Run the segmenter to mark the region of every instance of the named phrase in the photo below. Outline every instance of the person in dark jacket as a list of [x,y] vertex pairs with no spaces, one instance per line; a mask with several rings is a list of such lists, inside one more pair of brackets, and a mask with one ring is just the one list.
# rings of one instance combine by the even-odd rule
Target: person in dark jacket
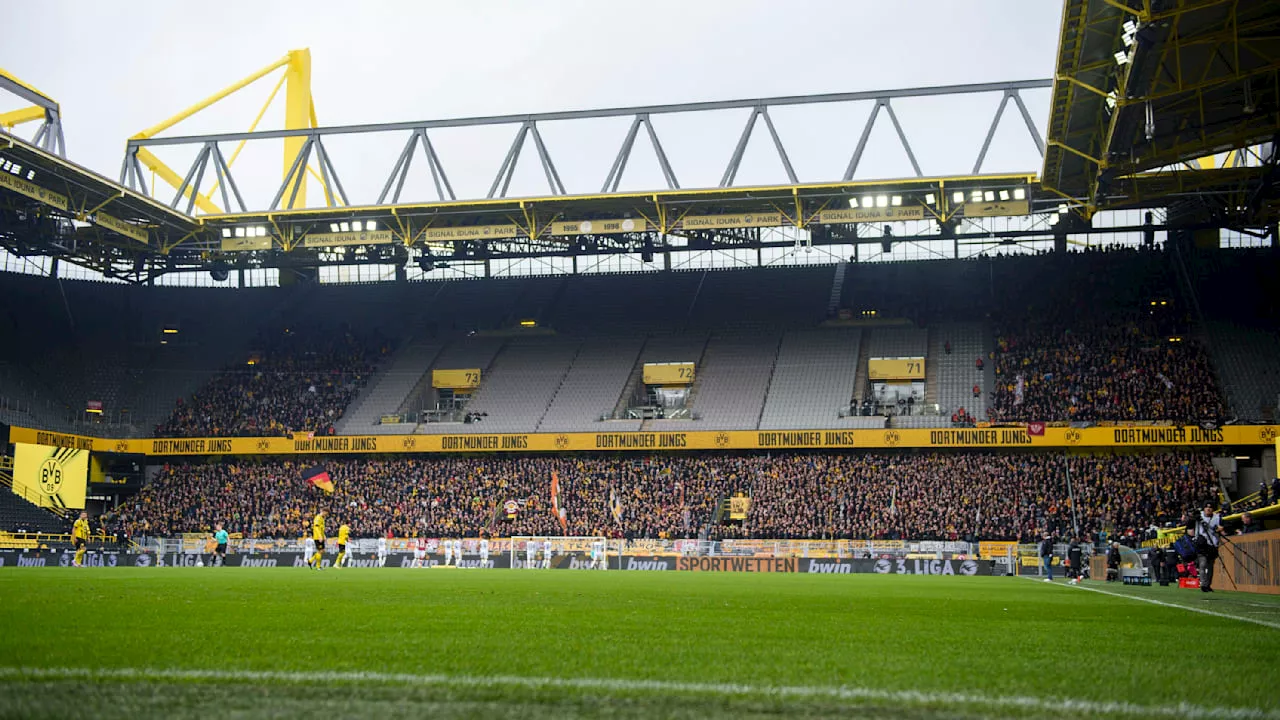
[[1119,542],[1112,542],[1107,557],[1107,571],[1106,582],[1119,581],[1119,569],[1121,560],[1120,547]]
[[1073,538],[1068,548],[1068,567],[1067,572],[1072,584],[1078,584],[1082,578],[1083,574],[1081,565],[1082,561],[1082,550],[1080,538]]
[[1052,572],[1053,538],[1049,533],[1045,533],[1039,547],[1039,553],[1041,560],[1043,570],[1045,574],[1044,582],[1052,582],[1053,577]]

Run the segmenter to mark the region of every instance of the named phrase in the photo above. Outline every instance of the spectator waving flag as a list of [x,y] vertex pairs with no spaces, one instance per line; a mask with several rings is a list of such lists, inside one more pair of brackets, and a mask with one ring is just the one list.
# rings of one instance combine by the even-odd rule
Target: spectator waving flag
[[553,471],[551,475],[551,485],[550,490],[552,509],[552,513],[561,526],[563,530],[567,530],[567,519],[565,510],[560,506],[559,499],[560,490],[558,477],[557,473]]
[[314,466],[303,470],[302,475],[303,479],[309,484],[322,490],[328,494],[334,493],[334,485],[326,468],[322,466]]
[[615,489],[610,487],[609,504],[609,509],[616,522],[620,524],[622,523],[622,506]]

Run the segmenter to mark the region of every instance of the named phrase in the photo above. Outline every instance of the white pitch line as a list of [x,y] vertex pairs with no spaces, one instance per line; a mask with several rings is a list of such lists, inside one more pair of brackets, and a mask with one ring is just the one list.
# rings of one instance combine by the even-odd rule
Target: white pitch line
[[[1076,585],[1053,583],[1056,587],[1070,587],[1120,598],[1133,600],[1170,608],[1174,608],[1196,613],[1260,625],[1274,629],[1280,630],[1280,623],[1253,618],[1213,611],[1175,603],[1171,603],[1124,593],[1119,593],[1098,588],[1078,584]],[[1038,579],[1023,576],[1025,580],[1034,580]]]
[[918,705],[971,705],[1076,715],[1110,715],[1187,718],[1210,720],[1280,720],[1280,711],[1254,708],[1208,707],[1182,703],[1174,705],[1151,705],[1056,698],[894,690],[840,686],[769,686],[721,683],[695,683],[605,678],[550,678],[507,676],[465,676],[398,674],[370,672],[313,672],[120,668],[112,669],[0,667],[0,681],[73,679],[97,681],[219,681],[261,683],[326,684],[334,682],[397,685],[494,688],[509,687],[538,690],[561,689],[587,691],[695,694],[721,697],[762,696],[787,699],[825,699],[885,702]]

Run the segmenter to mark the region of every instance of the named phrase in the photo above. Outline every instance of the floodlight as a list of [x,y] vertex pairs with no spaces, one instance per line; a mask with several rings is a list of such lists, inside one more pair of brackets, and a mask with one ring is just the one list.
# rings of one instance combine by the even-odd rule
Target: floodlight
[[232,232],[230,228],[223,227],[221,231],[222,238],[229,238],[232,236]]
[[902,197],[899,195],[895,195],[890,197],[890,204],[896,207],[901,206],[902,202]]
[[1008,190],[1003,190],[1003,189],[999,191],[999,199],[1003,202],[1010,200],[1010,194]]
[[995,195],[994,191],[985,191],[983,194],[983,200],[986,202],[995,202]]
[[875,198],[876,207],[883,208],[888,206],[888,197],[884,195],[880,195]]
[[332,233],[336,233],[340,231],[340,226],[336,223],[330,223],[330,230]]
[[873,196],[864,196],[861,201],[861,208],[867,209],[875,207],[875,200]]
[[1129,54],[1125,51],[1117,51],[1114,55],[1115,60],[1117,64],[1123,66],[1129,62]]
[[1013,191],[1013,196],[1015,200],[1026,200],[1026,192],[1024,188],[1015,188]]
[[235,230],[235,237],[240,238],[245,238],[245,228],[241,227],[237,227]]
[[364,226],[366,231],[372,232],[376,230],[376,221],[372,220],[366,220]]
[[973,190],[970,197],[971,202],[977,203],[982,202],[983,198],[983,194],[981,190]]
[[925,196],[925,203],[929,205],[936,205],[936,196],[932,193],[927,193]]
[[340,225],[341,232],[350,232],[350,224],[347,222],[341,222]]
[[962,204],[964,201],[964,193],[961,191],[954,191],[953,194],[953,203],[958,204]]
[[856,197],[850,197],[848,201],[849,207],[853,209],[856,209],[860,206]]
[[268,235],[267,228],[264,226],[260,226],[256,228],[257,232],[257,237],[267,237]]

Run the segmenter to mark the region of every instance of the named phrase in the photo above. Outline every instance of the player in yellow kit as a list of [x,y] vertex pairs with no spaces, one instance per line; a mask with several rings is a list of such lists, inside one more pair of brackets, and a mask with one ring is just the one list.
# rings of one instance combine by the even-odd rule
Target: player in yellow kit
[[321,569],[321,562],[324,550],[325,536],[325,512],[321,509],[314,517],[312,525],[312,537],[315,544],[315,552],[309,562],[313,569]]
[[75,552],[73,563],[74,567],[83,567],[83,560],[85,555],[90,534],[90,529],[87,512],[82,511],[73,525],[72,535]]
[[346,557],[346,547],[348,543],[350,530],[349,526],[345,524],[341,524],[338,531],[337,543],[338,545],[338,554],[334,566],[336,568],[341,567]]

